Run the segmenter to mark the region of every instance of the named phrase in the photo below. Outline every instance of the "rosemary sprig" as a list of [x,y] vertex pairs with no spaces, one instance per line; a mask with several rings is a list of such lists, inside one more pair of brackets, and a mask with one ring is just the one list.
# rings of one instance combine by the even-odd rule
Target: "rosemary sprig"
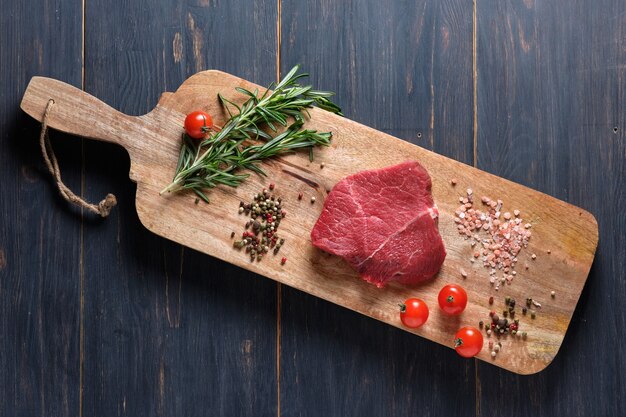
[[[243,169],[266,175],[257,163],[271,157],[304,148],[311,149],[315,146],[329,146],[332,136],[331,132],[318,132],[314,130],[302,129],[309,107],[316,106],[337,114],[342,115],[339,107],[329,99],[335,93],[313,90],[311,86],[303,86],[297,81],[309,74],[298,73],[299,66],[295,66],[277,85],[271,84],[261,96],[257,90],[253,91],[238,87],[237,91],[250,97],[242,105],[238,105],[218,94],[218,98],[230,117],[222,129],[200,142],[194,140],[183,134],[180,154],[174,179],[161,193],[190,189],[208,203],[208,199],[204,191],[220,184],[236,187],[250,175],[236,172]],[[284,132],[277,134],[279,127],[287,128]],[[250,146],[249,141],[260,141]]]

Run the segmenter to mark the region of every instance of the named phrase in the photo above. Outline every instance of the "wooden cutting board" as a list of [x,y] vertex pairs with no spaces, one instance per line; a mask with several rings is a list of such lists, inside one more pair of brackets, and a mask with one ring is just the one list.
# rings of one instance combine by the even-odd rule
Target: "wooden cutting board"
[[[526,340],[510,336],[485,338],[485,346],[478,358],[516,373],[531,374],[542,370],[553,360],[560,347],[589,272],[598,241],[597,223],[590,213],[557,199],[429,151],[352,121],[318,109],[313,109],[307,127],[333,132],[332,146],[315,150],[315,161],[311,163],[306,152],[286,156],[266,163],[267,178],[253,175],[239,188],[220,187],[209,192],[210,204],[196,204],[193,193],[158,195],[171,180],[176,166],[185,114],[201,108],[214,117],[216,124],[222,125],[226,116],[216,97],[218,92],[238,103],[245,99],[233,89],[238,86],[253,90],[259,86],[220,71],[203,71],[187,79],[175,93],[164,93],[155,109],[146,115],[136,117],[125,115],[78,89],[53,79],[33,77],[25,93],[20,107],[40,122],[49,99],[56,101],[48,118],[50,127],[70,134],[118,144],[127,150],[131,159],[130,178],[137,183],[136,206],[141,222],[152,232],[233,264],[452,348],[454,333],[464,325],[478,326],[480,320],[487,322],[489,310],[503,311],[505,295],[518,299],[517,318],[521,319],[520,329],[527,332]],[[408,160],[418,160],[429,172],[433,181],[433,193],[440,212],[439,228],[447,249],[447,258],[437,278],[415,288],[392,284],[382,290],[364,282],[340,259],[317,250],[310,244],[310,233],[329,191],[341,178],[362,170],[389,166]],[[505,285],[497,292],[489,281],[489,272],[480,262],[470,263],[474,250],[457,232],[453,214],[469,186],[477,197],[484,195],[503,200],[506,210],[520,209],[525,222],[533,223],[530,245],[520,253],[516,276],[511,285]],[[241,235],[247,218],[237,211],[241,200],[247,201],[271,182],[276,184],[275,194],[282,196],[288,215],[281,223],[280,233],[287,241],[277,256],[269,254],[260,262],[252,262],[244,252],[234,249],[231,232]],[[438,307],[437,296],[442,285],[453,282],[462,284],[468,292],[469,304],[461,317],[446,317]],[[430,307],[429,321],[416,331],[404,328],[399,319],[398,304],[412,296],[424,299]],[[521,315],[521,306],[528,295],[540,302],[536,319]],[[502,342],[502,349],[495,359],[491,358],[487,344],[489,340]],[[488,304],[489,296],[496,298],[493,307]],[[454,188],[449,182],[453,177],[459,182]],[[282,256],[289,258],[285,265],[279,264]],[[467,271],[467,279],[461,277],[460,269]],[[310,200],[313,195],[317,200],[313,205]],[[298,201],[299,192],[305,197]]]

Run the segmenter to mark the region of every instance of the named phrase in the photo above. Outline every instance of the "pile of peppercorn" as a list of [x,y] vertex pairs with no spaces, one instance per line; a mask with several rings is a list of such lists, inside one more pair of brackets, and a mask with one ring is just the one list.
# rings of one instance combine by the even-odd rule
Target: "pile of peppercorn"
[[[526,337],[526,332],[519,332],[519,319],[515,318],[515,312],[516,300],[511,297],[505,297],[505,304],[507,308],[502,313],[502,318],[495,311],[491,311],[489,315],[491,319],[491,323],[485,326],[482,320],[479,323],[479,327],[485,327],[488,336],[491,336],[492,333],[498,336],[507,334],[516,335],[525,339]],[[490,297],[490,304],[493,304],[493,297]]]
[[[492,322],[486,325],[482,320],[478,323],[480,328],[485,328],[488,338],[493,334],[499,337],[502,336],[512,335],[525,340],[528,334],[524,331],[520,333],[519,329],[520,323],[519,319],[515,318],[516,299],[507,296],[505,299],[505,304],[506,308],[502,312],[502,318],[493,309],[489,314]],[[494,360],[502,348],[502,344],[498,341],[494,346],[494,342],[490,340],[488,343],[491,356]],[[489,297],[489,304],[492,305],[494,301],[494,297]],[[523,314],[526,314],[526,308],[524,308]]]
[[[242,239],[234,241],[233,246],[238,249],[245,248],[245,252],[250,254],[251,261],[255,260],[259,261],[272,249],[275,256],[286,240],[279,237],[277,231],[281,221],[286,215],[282,205],[282,199],[270,193],[268,189],[263,189],[263,191],[253,196],[253,201],[249,203],[241,201],[239,207],[239,213],[250,217],[245,226],[245,230],[242,235]],[[274,190],[274,185],[270,183],[270,190]]]

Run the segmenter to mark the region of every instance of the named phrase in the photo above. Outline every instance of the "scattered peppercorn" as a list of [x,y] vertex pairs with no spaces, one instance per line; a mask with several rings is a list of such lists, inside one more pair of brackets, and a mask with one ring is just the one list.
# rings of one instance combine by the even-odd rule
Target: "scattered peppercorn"
[[234,230],[232,233],[231,231],[231,239],[234,238],[235,234]]
[[325,166],[325,164],[323,161],[320,165],[320,167],[322,170]]
[[484,324],[483,320],[480,320],[479,322],[479,326],[481,329],[484,325]]
[[284,265],[286,263],[287,259],[286,257],[282,257],[281,261],[281,265]]
[[536,317],[536,312],[533,310],[531,310],[531,319],[535,319]]
[[304,194],[300,193],[298,195],[298,200],[302,200],[303,195]]
[[494,297],[492,296],[490,296],[489,299],[489,304],[492,305],[494,301]]
[[551,291],[551,297],[554,298],[555,298],[555,294],[556,295],[555,291]]
[[527,308],[525,307],[522,308],[522,312],[525,316],[527,313]]
[[270,183],[269,185],[269,189],[272,190],[274,190],[275,186],[275,185],[274,183]]
[[312,196],[310,201],[312,202],[310,203],[315,203],[316,199],[316,197],[314,196]]

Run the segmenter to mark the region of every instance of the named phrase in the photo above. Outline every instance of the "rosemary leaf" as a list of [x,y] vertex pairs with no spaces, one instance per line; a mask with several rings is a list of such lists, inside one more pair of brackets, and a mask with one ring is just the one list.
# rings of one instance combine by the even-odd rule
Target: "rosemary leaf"
[[[218,99],[229,115],[229,119],[221,130],[198,143],[184,134],[182,140],[180,154],[173,180],[161,193],[190,189],[205,201],[210,201],[204,191],[220,184],[235,187],[245,180],[249,175],[235,172],[239,170],[248,170],[260,175],[266,175],[258,164],[263,160],[304,148],[309,148],[309,157],[312,162],[314,146],[329,146],[332,136],[331,132],[320,132],[303,128],[305,116],[309,116],[308,109],[314,106],[341,115],[341,109],[329,99],[335,94],[327,91],[316,91],[310,86],[303,86],[298,83],[299,79],[309,75],[305,73],[298,73],[300,66],[294,66],[277,85],[272,84],[260,95],[258,90],[251,91],[238,86],[235,90],[249,98],[240,106],[218,93]],[[282,133],[278,133],[278,126],[287,127]]]

